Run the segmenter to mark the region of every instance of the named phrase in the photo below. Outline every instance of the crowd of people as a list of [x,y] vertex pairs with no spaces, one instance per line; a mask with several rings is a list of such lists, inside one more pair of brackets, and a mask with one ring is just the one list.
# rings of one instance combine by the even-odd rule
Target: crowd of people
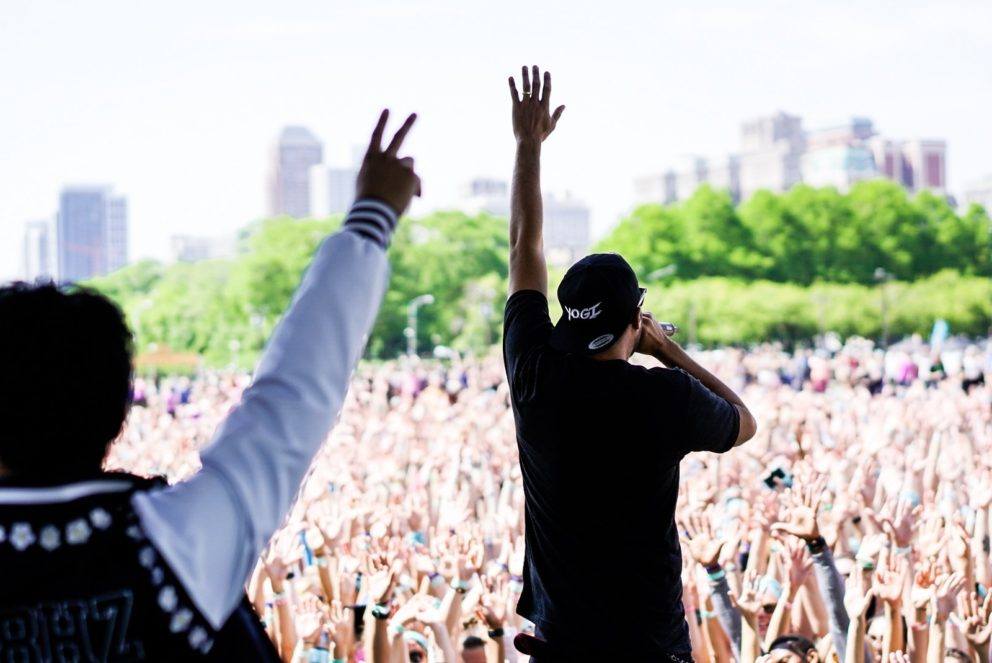
[[[989,516],[992,488],[992,343],[947,343],[940,351],[911,339],[882,352],[869,341],[827,339],[820,349],[788,352],[772,344],[746,351],[729,348],[696,352],[695,357],[742,394],[761,423],[757,439],[725,455],[692,454],[683,462],[677,518],[683,550],[683,596],[695,661],[895,661],[988,660],[992,621],[992,569],[989,558]],[[533,627],[513,611],[523,580],[523,490],[502,359],[400,362],[363,365],[354,376],[342,417],[316,459],[292,511],[257,564],[247,592],[283,660],[472,662],[526,660],[513,646],[514,635]],[[180,480],[200,469],[199,453],[251,380],[238,372],[206,372],[191,378],[136,379],[133,406],[125,430],[111,448],[107,467]],[[618,582],[636,582],[638,559],[608,572]],[[651,444],[650,440],[603,440],[603,446]],[[630,528],[653,528],[659,523],[629,522]],[[602,605],[604,611],[624,611],[624,606]]]

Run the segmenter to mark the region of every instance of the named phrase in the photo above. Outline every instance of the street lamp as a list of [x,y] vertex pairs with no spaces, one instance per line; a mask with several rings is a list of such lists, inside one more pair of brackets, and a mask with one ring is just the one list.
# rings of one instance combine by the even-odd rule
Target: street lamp
[[407,326],[403,333],[407,339],[407,355],[414,356],[417,352],[417,335],[418,311],[421,306],[433,304],[435,300],[433,295],[429,294],[424,294],[415,298],[408,303],[407,310]]
[[887,284],[894,276],[882,267],[877,267],[874,272],[874,280],[880,284],[882,325],[883,326],[882,337],[882,345],[883,349],[887,349],[888,345],[889,333],[888,291]]

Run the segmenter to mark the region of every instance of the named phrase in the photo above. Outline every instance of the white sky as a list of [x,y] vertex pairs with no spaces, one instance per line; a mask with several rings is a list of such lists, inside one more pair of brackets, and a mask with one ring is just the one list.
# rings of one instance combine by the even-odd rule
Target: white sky
[[720,2],[537,0],[397,0],[262,2],[247,0],[147,2],[3,0],[0,35],[0,279],[19,274],[23,223],[54,213],[58,191],[65,183],[111,183],[130,200],[132,257],[166,257],[170,234],[216,234],[237,228],[264,214],[268,148],[281,126],[296,122],[310,127],[325,141],[325,161],[347,163],[353,144],[364,142],[381,107],[421,114],[404,151],[416,157],[426,192],[415,213],[453,204],[462,183],[476,175],[509,176],[513,149],[505,77],[534,62],[554,72],[554,100],[568,107],[545,151],[545,189],[575,193],[592,205],[595,235],[603,233],[631,204],[633,176],[657,171],[687,153],[720,154],[737,148],[740,120],[781,109],[802,115],[808,128],[857,115],[871,116],[881,133],[897,137],[946,137],[951,191],[992,172],[992,4],[986,0],[873,2],[740,0]]

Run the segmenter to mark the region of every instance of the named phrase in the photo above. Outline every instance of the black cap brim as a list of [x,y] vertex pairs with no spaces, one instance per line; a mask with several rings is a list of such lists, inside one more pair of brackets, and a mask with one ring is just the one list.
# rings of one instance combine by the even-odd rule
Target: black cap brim
[[559,319],[553,330],[549,341],[552,348],[560,352],[584,355],[592,355],[600,353],[612,347],[620,338],[624,329],[612,330],[606,327],[591,330],[587,329],[585,333],[579,333],[575,325],[568,324],[567,316],[563,315]]

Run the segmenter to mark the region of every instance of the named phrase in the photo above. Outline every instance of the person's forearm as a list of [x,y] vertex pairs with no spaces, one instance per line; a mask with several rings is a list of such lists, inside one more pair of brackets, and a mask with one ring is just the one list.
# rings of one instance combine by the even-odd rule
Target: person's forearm
[[801,593],[803,608],[807,614],[811,629],[818,638],[828,634],[830,629],[828,613],[821,594],[817,580],[814,575],[809,575],[806,580],[804,587],[805,591]]
[[742,617],[741,628],[742,634],[740,652],[740,663],[754,663],[760,654],[760,645],[757,624],[752,620],[746,617]]
[[430,626],[434,634],[435,639],[445,658],[445,663],[449,661],[458,661],[453,643],[451,638],[450,631],[444,623],[431,623]]
[[543,214],[540,181],[540,143],[518,142],[511,193],[509,275],[509,293],[525,289],[532,289],[547,294],[547,270],[543,247]]
[[291,661],[296,647],[297,636],[293,617],[288,598],[279,598],[275,601],[278,619],[279,633],[279,647],[280,655],[283,661]]
[[989,644],[977,645],[977,646],[969,642],[970,648],[979,663],[989,663],[990,651]]
[[741,614],[734,606],[730,598],[730,590],[726,575],[711,584],[711,596],[718,621],[728,635],[735,653],[739,656],[741,645]]
[[845,588],[841,577],[835,566],[832,554],[828,548],[824,547],[817,553],[812,555],[814,575],[827,607],[831,634],[837,654],[841,659],[845,659],[848,626],[850,621],[844,606]]
[[540,164],[541,146],[540,142],[523,141],[517,145],[511,192],[510,229],[510,251],[517,249],[530,250],[543,250],[543,205],[540,180]]
[[702,661],[706,660],[706,644],[703,638],[703,633],[696,618],[696,609],[693,608],[691,614],[687,608],[685,615],[685,620],[689,627],[689,645],[692,649],[692,660],[697,661]]
[[922,614],[918,619],[917,623],[913,625],[910,631],[910,655],[912,663],[925,663],[928,650],[929,636],[929,627],[925,624],[926,614],[925,609]]
[[845,663],[864,663],[865,659],[865,649],[864,645],[865,637],[865,619],[862,617],[855,620],[850,620],[848,628],[846,647],[846,651],[844,659]]
[[932,622],[929,631],[929,637],[926,661],[943,661],[945,648],[944,646],[945,632],[945,624],[935,618]]
[[893,652],[904,650],[904,635],[902,625],[902,618],[900,610],[900,606],[894,606],[886,601],[884,611],[885,617],[888,622],[888,627],[883,639],[883,659],[888,659],[888,655]]
[[449,586],[443,599],[439,609],[440,613],[444,618],[444,623],[449,633],[454,632],[457,627],[461,612],[461,607],[463,594]]
[[292,304],[269,341],[251,387],[219,428],[213,443],[201,454],[203,469],[190,479],[161,490],[137,493],[133,502],[146,533],[170,565],[211,624],[219,629],[243,593],[243,586],[260,551],[283,520],[315,455],[342,407],[352,373],[377,313],[388,279],[388,263],[383,246],[359,232],[371,218],[386,218],[377,205],[357,202],[343,230],[323,241],[295,294]]
[[992,583],[992,574],[989,567],[989,538],[988,534],[989,514],[988,506],[977,509],[976,516],[974,538],[972,549],[976,551],[975,558],[975,580],[987,588]]
[[738,653],[730,642],[726,632],[716,620],[709,618],[703,622],[703,631],[705,635],[705,640],[707,644],[707,653],[712,656],[712,660],[716,663],[732,663],[738,655]]
[[377,313],[386,286],[388,267],[382,247],[347,229],[325,240],[304,278],[284,319],[280,322],[261,359],[252,385],[245,393],[240,404],[221,426],[214,443],[203,452],[204,471],[216,471],[224,475],[234,489],[239,490],[253,531],[248,532],[253,549],[258,551],[279,524],[296,494],[304,474],[342,406],[352,372]]
[[369,656],[369,663],[391,663],[389,658],[391,649],[389,640],[390,636],[389,623],[386,619],[378,619],[371,615],[371,606],[368,606],[365,612],[364,620],[366,637],[365,638],[366,651]]
[[711,391],[725,400],[746,410],[746,406],[738,395],[717,377],[693,359],[680,347],[673,344],[672,355],[663,357],[657,355],[656,358],[672,368],[679,368],[697,379]]
[[249,585],[249,594],[252,598],[252,603],[255,610],[260,619],[264,620],[265,616],[265,597],[264,580],[265,582],[264,568],[261,563],[257,563],[252,575]]
[[[332,580],[332,575],[331,564],[335,564],[336,560],[326,555],[317,558],[317,566],[320,583],[326,601],[328,605],[334,600],[340,599],[336,585]],[[334,570],[334,576],[338,575],[336,567]]]
[[767,650],[772,642],[789,629],[789,614],[791,611],[792,602],[795,597],[795,589],[787,585],[783,588],[783,592],[777,603],[774,611],[770,619],[764,640],[764,645],[763,649]]

